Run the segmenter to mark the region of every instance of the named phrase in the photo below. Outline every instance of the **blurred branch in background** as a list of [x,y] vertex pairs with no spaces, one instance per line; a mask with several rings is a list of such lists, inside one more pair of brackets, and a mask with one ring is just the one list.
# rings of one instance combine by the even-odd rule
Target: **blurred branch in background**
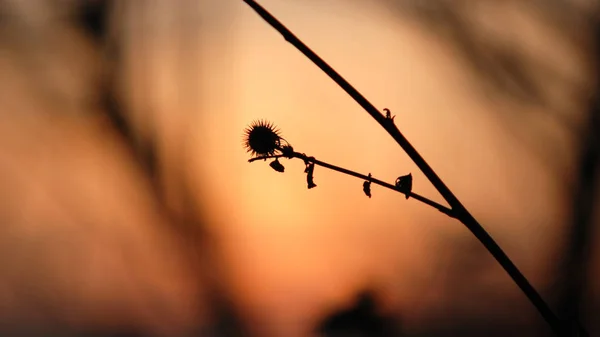
[[[592,83],[595,79],[590,79],[588,69],[593,62],[592,19],[587,10],[567,1],[502,1],[490,0],[478,1],[475,5],[469,2],[449,0],[424,1],[386,1],[402,18],[416,21],[419,25],[440,36],[464,61],[466,67],[475,77],[479,92],[495,103],[523,105],[533,107],[532,111],[543,111],[543,116],[528,116],[500,115],[495,117],[505,124],[510,121],[521,121],[535,117],[542,123],[546,120],[552,120],[570,136],[577,135],[585,129],[585,116],[578,112],[582,110],[575,102],[587,101],[592,94]],[[532,154],[545,161],[550,169],[562,168],[566,163],[562,161],[563,153],[557,155],[557,151],[572,152],[568,149],[548,149],[542,140],[533,149]],[[507,129],[522,140],[525,146],[532,146],[531,130],[514,131],[520,128],[512,123]]]
[[[600,60],[597,3],[577,1],[480,1],[476,3],[449,0],[426,1],[390,1],[390,5],[402,16],[412,19],[448,41],[461,56],[478,81],[485,84],[483,93],[491,98],[532,106],[547,114],[569,133],[574,145],[569,151],[574,163],[573,177],[567,179],[572,187],[571,222],[567,225],[562,260],[557,266],[556,279],[559,285],[555,294],[559,313],[564,320],[579,321],[582,316],[581,311],[589,294],[590,252],[595,229],[594,222],[595,189],[598,171],[598,135],[600,131],[597,84],[600,80],[597,70]],[[564,155],[557,154],[557,148],[532,147],[532,155],[545,160],[551,168],[565,165]],[[546,41],[554,41],[554,49],[543,49]],[[514,116],[517,121],[530,117]],[[587,317],[590,323],[597,320],[593,317]]]
[[[239,335],[242,329],[235,309],[229,298],[219,262],[217,239],[205,226],[199,206],[199,193],[189,181],[193,174],[189,161],[191,122],[199,111],[197,99],[200,4],[196,1],[157,2],[87,1],[7,1],[0,2],[0,30],[3,117],[0,140],[1,201],[0,214],[3,224],[3,259],[11,258],[13,262],[3,264],[1,311],[1,329],[13,333],[107,334],[162,335],[174,336],[195,333],[224,336]],[[175,92],[164,92],[165,81]]]
[[[598,299],[592,299],[593,293],[590,288],[592,275],[590,265],[593,240],[597,231],[595,221],[595,206],[599,202],[596,198],[596,189],[598,182],[600,152],[598,136],[600,132],[600,84],[600,22],[596,22],[593,32],[595,41],[596,71],[596,89],[591,101],[585,130],[580,135],[579,143],[577,179],[573,188],[572,219],[571,229],[567,237],[567,243],[563,260],[558,270],[558,277],[560,281],[561,290],[558,300],[559,309],[566,319],[576,320],[585,317],[590,322],[597,321],[597,317],[588,317],[583,310]],[[591,301],[585,301],[591,297]]]
[[[216,239],[203,225],[199,208],[199,194],[194,190],[190,178],[197,173],[190,166],[190,135],[194,130],[193,116],[200,112],[197,99],[200,80],[195,77],[199,75],[200,19],[201,4],[197,1],[183,0],[176,3],[162,2],[153,4],[100,1],[95,2],[97,15],[106,15],[103,20],[113,24],[105,24],[106,34],[112,29],[113,36],[108,35],[103,45],[109,66],[109,90],[106,94],[107,110],[117,128],[121,130],[145,167],[148,176],[155,185],[157,195],[170,215],[174,231],[184,239],[185,248],[191,259],[190,269],[195,271],[196,276],[204,292],[214,327],[212,333],[221,336],[235,336],[241,333],[240,322],[232,302],[228,297],[218,261]],[[160,102],[161,63],[172,62],[167,66],[175,92],[169,92],[173,101]],[[161,55],[164,50],[172,51],[175,55]],[[141,70],[136,75],[135,67]],[[141,105],[140,99],[148,102]]]

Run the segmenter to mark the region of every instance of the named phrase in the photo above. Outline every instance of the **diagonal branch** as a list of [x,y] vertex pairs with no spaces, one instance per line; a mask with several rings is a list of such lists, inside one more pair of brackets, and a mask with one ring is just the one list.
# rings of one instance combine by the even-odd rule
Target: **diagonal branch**
[[411,191],[401,191],[396,186],[381,180],[347,169],[325,162],[318,160],[313,157],[307,156],[304,154],[294,152],[286,156],[282,154],[278,155],[264,156],[255,157],[249,160],[250,163],[259,160],[278,158],[299,158],[306,162],[311,162],[317,165],[358,178],[369,181],[383,187],[396,191],[430,206],[452,218],[456,218],[455,212],[451,209],[425,197]]
[[[450,206],[459,221],[464,224],[483,245],[503,268],[536,308],[543,318],[557,335],[563,336],[566,329],[561,321],[535,289],[495,241],[461,203],[418,152],[402,134],[395,125],[392,120],[387,118],[347,81],[280,22],[254,0],[242,0],[247,4],[270,25],[275,29],[290,43],[307,57],[343,89],[368,113],[380,124],[401,147],[428,179]],[[588,335],[582,328],[578,331],[582,335]]]

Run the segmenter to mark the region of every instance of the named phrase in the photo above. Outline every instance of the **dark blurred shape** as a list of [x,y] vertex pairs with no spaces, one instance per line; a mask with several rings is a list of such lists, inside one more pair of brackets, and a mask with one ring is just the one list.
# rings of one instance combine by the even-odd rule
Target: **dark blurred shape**
[[[557,272],[560,286],[558,300],[558,309],[561,316],[576,327],[582,318],[582,309],[586,304],[584,300],[589,294],[590,267],[592,239],[595,235],[594,212],[597,202],[595,193],[598,180],[598,168],[600,161],[600,152],[597,136],[600,132],[600,90],[597,83],[594,96],[590,103],[590,110],[587,117],[587,130],[581,134],[578,161],[577,179],[573,190],[572,201],[571,227],[567,234],[566,246],[563,259],[558,265]],[[600,79],[599,65],[600,61],[600,23],[596,23],[595,28],[596,79]]]
[[354,337],[365,336],[376,337],[401,336],[396,326],[396,320],[391,317],[387,317],[382,315],[377,312],[377,304],[375,294],[369,290],[365,290],[359,294],[353,307],[335,312],[328,316],[318,325],[317,330],[320,335],[331,337],[335,336]]
[[[364,181],[363,186],[363,190],[366,196],[369,196],[367,197],[371,198],[371,188],[370,190],[371,182],[369,181]],[[371,173],[368,174],[369,178],[371,178]]]
[[98,50],[106,66],[104,70],[105,75],[98,90],[99,106],[115,128],[125,139],[130,145],[140,163],[152,181],[156,183],[158,160],[154,140],[146,140],[143,145],[138,140],[132,126],[126,117],[127,113],[118,91],[119,83],[123,81],[124,65],[118,44],[115,38],[111,36],[111,30],[115,29],[111,23],[117,15],[119,8],[119,4],[113,0],[86,0],[78,3],[75,8],[75,20],[77,27],[87,34],[91,42],[95,43]]
[[78,18],[81,23],[82,27],[96,39],[103,39],[106,34],[107,28],[107,22],[109,10],[112,1],[104,0],[89,0],[87,1],[83,1],[78,4]]
[[400,176],[396,179],[395,184],[395,185],[399,191],[406,194],[406,199],[410,198],[409,197],[409,194],[412,190],[412,176],[410,172],[408,175]]
[[115,329],[112,331],[84,331],[74,335],[74,336],[99,337],[144,337],[147,335],[135,329],[120,328],[122,329]]
[[[572,105],[572,101],[587,99],[592,93],[588,80],[584,80],[574,71],[535,46],[537,42],[524,38],[532,32],[519,31],[521,26],[511,23],[519,15],[525,16],[532,25],[538,24],[545,29],[543,36],[557,40],[555,48],[557,54],[569,51],[574,60],[585,67],[594,62],[592,56],[591,30],[593,26],[592,14],[582,9],[574,1],[529,1],[525,2],[489,0],[481,1],[475,7],[469,2],[447,0],[425,1],[400,1],[386,0],[401,16],[418,21],[423,27],[439,36],[463,64],[477,84],[476,89],[482,97],[496,104],[500,102],[534,107],[533,111],[543,111],[544,115],[539,117],[549,119],[572,135],[584,132],[585,122]],[[522,117],[502,110],[502,114],[494,115],[498,123],[526,146],[532,148],[532,154],[550,169],[560,174],[570,167],[562,158],[568,155],[566,151],[544,146],[549,141],[557,141],[554,134],[544,131],[545,135],[538,134],[532,138],[531,128],[520,128],[518,124]],[[508,8],[512,8],[511,15],[501,15]]]
[[123,65],[119,62],[121,58],[118,49],[114,40],[109,38],[110,22],[111,16],[115,15],[116,1],[108,0],[88,0],[78,3],[75,13],[76,21],[81,29],[88,34],[91,39],[97,46],[106,63],[105,77],[99,90],[100,105],[103,109],[115,128],[126,138],[129,143],[133,145],[141,158],[144,166],[148,173],[153,177],[156,173],[157,160],[155,150],[150,146],[141,149],[136,142],[131,125],[127,122],[123,108],[123,103],[118,99],[118,95],[115,91],[118,81],[122,81],[119,72],[123,70]]
[[282,172],[283,173],[285,169],[283,165],[277,160],[279,159],[275,159],[274,161],[270,163],[270,165],[274,170],[278,172]]
[[308,190],[317,186],[314,182],[314,175],[313,177],[314,171],[314,163],[310,162],[312,163],[305,162],[306,167],[304,172],[307,173],[307,184]]
[[[488,0],[479,2],[481,8],[474,9],[469,2],[460,2],[449,0],[439,0],[430,2],[391,1],[392,5],[400,9],[399,13],[403,15],[407,14],[419,20],[428,29],[441,35],[454,47],[454,51],[463,58],[482,83],[491,85],[494,94],[503,94],[505,98],[510,98],[528,104],[538,104],[550,108],[553,104],[551,93],[545,91],[544,86],[551,82],[561,82],[569,90],[582,90],[571,73],[567,72],[549,59],[547,55],[531,49],[530,42],[519,40],[519,35],[525,34],[516,30],[518,26],[510,26],[511,21],[499,21],[503,16],[493,10],[501,11],[512,5],[516,12],[529,12],[531,21],[538,21],[559,39],[561,48],[571,48],[579,52],[581,61],[587,61],[591,23],[590,14],[578,8],[577,4],[559,1],[554,2],[532,1],[525,3]],[[491,19],[485,25],[476,15],[479,9]],[[495,27],[496,31],[489,29],[488,25]]]
[[[163,250],[177,258],[166,261],[181,263],[173,270],[185,270],[179,284],[177,275],[166,272],[163,287],[172,286],[161,299],[146,282],[158,277],[144,277],[159,261],[141,258],[144,264],[128,256],[139,254],[135,242],[122,251],[111,249],[114,253],[108,259],[95,251],[91,253],[79,246],[64,245],[70,256],[93,257],[93,261],[129,265],[135,270],[114,282],[124,289],[130,283],[144,290],[125,292],[149,300],[143,310],[126,305],[127,299],[96,294],[98,290],[84,282],[75,282],[79,269],[68,279],[61,279],[53,263],[44,263],[44,272],[60,285],[67,282],[78,283],[73,292],[73,301],[63,294],[53,294],[47,299],[28,289],[18,294],[19,301],[28,305],[24,320],[7,327],[0,321],[0,336],[147,336],[152,335],[189,336],[188,329],[196,336],[240,336],[243,329],[234,301],[229,300],[226,283],[218,270],[218,248],[205,225],[205,221],[190,183],[189,165],[182,154],[171,149],[162,152],[166,143],[179,142],[174,148],[182,149],[188,146],[184,130],[178,130],[178,138],[163,133],[155,119],[157,112],[145,107],[145,120],[152,131],[142,135],[128,99],[130,94],[124,87],[131,67],[126,58],[132,42],[145,38],[139,34],[128,40],[127,29],[133,16],[138,17],[158,5],[107,0],[82,0],[58,5],[46,4],[36,11],[25,3],[0,4],[0,14],[11,18],[12,32],[35,48],[29,50],[3,40],[2,49],[12,50],[23,59],[44,59],[37,68],[30,66],[15,69],[15,73],[44,88],[65,87],[52,95],[41,95],[27,86],[23,97],[40,102],[40,108],[29,113],[55,113],[54,119],[50,119],[30,134],[55,133],[64,137],[38,137],[44,141],[30,143],[42,150],[55,152],[53,159],[44,162],[44,180],[31,174],[26,178],[55,195],[56,208],[73,218],[73,228],[83,224],[90,236],[94,236],[93,227],[103,221],[92,212],[101,206],[110,223],[119,223],[119,210],[113,210],[105,204],[107,199],[96,199],[98,205],[81,201],[94,194],[107,195],[116,185],[124,196],[127,190],[144,201],[140,207],[133,206],[121,211],[127,219],[122,223],[138,225],[125,234],[132,236],[158,232],[156,242],[174,245]],[[109,183],[91,192],[67,179],[62,183],[54,183],[58,174],[51,169],[66,159],[82,157],[73,148],[65,149],[63,157],[55,149],[70,140],[87,150],[81,152],[103,164],[104,172],[93,174],[91,169],[65,161],[61,167],[91,185],[107,176],[120,178],[119,183]],[[196,27],[185,26],[194,21],[178,18],[188,12],[173,5],[177,9],[168,14],[177,17],[177,25],[156,28],[177,42],[178,54],[185,56],[190,44],[187,31],[197,32]],[[119,241],[120,234],[102,226],[103,233],[111,233],[90,241],[100,245]],[[61,221],[45,221],[42,211],[30,211],[33,222],[40,222],[35,232]],[[76,101],[76,111],[82,115],[72,119],[56,102]],[[190,57],[188,62],[181,61],[181,70],[177,82],[186,84],[186,72],[199,61]],[[82,274],[92,280],[101,277],[95,274],[103,263],[86,264]],[[11,162],[11,142],[2,138],[3,164]],[[54,285],[45,278],[36,277],[36,287],[43,294]],[[55,256],[60,253],[48,250],[27,252],[45,262],[44,255]],[[170,305],[169,298],[177,298],[182,292],[194,298],[181,300],[182,305]],[[77,231],[67,231],[64,241],[85,242],[77,238]],[[139,313],[139,321],[134,321],[136,312],[158,312],[159,320]],[[1,124],[20,126],[20,118],[5,118]],[[156,81],[155,77],[149,75],[135,83]],[[5,200],[2,200],[2,223],[6,223]],[[34,206],[42,202],[20,203],[19,207]],[[197,88],[194,84],[183,86],[195,94]],[[21,152],[19,157],[34,159],[28,152]],[[41,311],[39,322],[29,319]],[[29,20],[39,20],[42,24],[28,25]],[[51,71],[64,70],[64,78]],[[65,51],[66,58],[60,59],[58,51]],[[59,264],[62,257],[49,260]],[[155,64],[148,63],[149,70],[154,70]],[[36,271],[36,266],[27,266],[28,270]],[[81,87],[85,94],[75,95]],[[159,59],[155,54],[143,57]],[[98,288],[109,288],[111,284],[104,284]],[[169,316],[178,317],[172,324]],[[25,226],[18,221],[13,227]],[[193,6],[195,2],[179,2]],[[103,277],[111,272],[99,272]],[[28,284],[20,280],[15,285]],[[119,326],[121,319],[127,327]],[[104,302],[117,303],[104,306]],[[148,54],[157,50],[149,48]],[[15,102],[24,98],[16,96]]]
[[[389,2],[402,9],[399,13],[409,13],[432,31],[437,32],[446,39],[476,75],[478,80],[489,88],[488,93],[525,105],[535,106],[548,115],[554,117],[561,126],[572,132],[577,146],[568,149],[575,153],[574,172],[571,201],[572,214],[566,232],[561,259],[556,268],[556,286],[554,290],[558,316],[567,322],[567,326],[577,326],[582,317],[581,309],[589,297],[589,286],[590,252],[595,229],[593,215],[594,207],[597,203],[596,194],[599,154],[597,136],[600,131],[598,73],[600,34],[596,2],[589,2],[587,7],[580,2],[570,1],[546,1],[512,2],[521,14],[525,9],[531,12],[528,19],[542,24],[551,37],[557,39],[556,52],[570,50],[579,62],[589,69],[588,78],[583,82],[546,54],[531,48],[531,42],[519,39],[523,32],[498,20],[495,25],[496,33],[492,34],[474,14],[471,4],[449,0],[441,0],[429,2]],[[578,99],[588,104],[588,110],[578,116],[574,108],[567,108],[554,92],[545,88],[553,85],[560,85],[560,91],[574,100]],[[560,167],[566,164],[557,160],[556,149],[549,151],[540,145],[531,153],[548,161],[549,167]],[[511,2],[489,0],[477,3],[487,5],[488,25],[495,19],[490,8],[501,8]]]

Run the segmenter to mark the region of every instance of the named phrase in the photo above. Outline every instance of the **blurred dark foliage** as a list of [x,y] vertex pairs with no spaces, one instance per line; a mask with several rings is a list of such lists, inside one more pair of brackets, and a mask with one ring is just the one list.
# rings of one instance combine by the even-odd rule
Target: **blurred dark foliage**
[[84,1],[78,4],[78,19],[81,23],[82,28],[98,40],[102,40],[106,36],[109,11],[110,10],[111,2],[106,0],[96,0],[94,1]]
[[102,84],[99,89],[100,104],[114,126],[129,143],[139,156],[140,161],[150,176],[155,178],[158,162],[156,151],[152,145],[152,140],[147,140],[150,145],[142,146],[136,140],[133,128],[128,121],[123,110],[123,106],[116,91],[116,84],[120,79],[118,73],[121,65],[119,63],[120,57],[118,50],[117,43],[110,38],[110,28],[111,17],[117,10],[117,3],[113,0],[92,0],[79,2],[75,8],[76,21],[80,24],[82,30],[87,33],[98,46],[109,68]]
[[[567,1],[530,1],[526,2],[489,0],[479,1],[475,8],[469,1],[437,0],[428,2],[402,1],[391,1],[392,5],[399,10],[398,14],[418,20],[431,30],[439,34],[449,41],[481,80],[490,85],[496,94],[502,94],[529,104],[540,104],[552,109],[552,97],[544,91],[542,78],[551,82],[558,81],[572,87],[577,84],[565,71],[548,62],[543,55],[528,50],[515,28],[510,26],[510,22],[501,22],[502,16],[494,17],[494,9],[502,10],[506,6],[513,6],[531,13],[529,19],[540,21],[568,47],[580,48],[589,44],[589,36],[595,24],[593,14],[580,9]],[[476,8],[483,8],[482,13],[489,18],[489,23],[499,27],[499,32],[488,29],[475,15]],[[589,61],[589,49],[582,54],[582,61]],[[580,90],[585,88],[574,86],[569,90]]]
[[[590,265],[593,239],[597,230],[594,217],[594,211],[598,202],[596,195],[596,187],[598,183],[598,173],[600,161],[600,144],[597,138],[600,133],[600,88],[596,88],[594,96],[591,101],[586,125],[587,129],[581,136],[578,162],[577,179],[573,190],[571,228],[568,234],[564,257],[558,269],[558,278],[561,290],[558,301],[559,314],[566,320],[574,322],[587,318],[591,322],[595,320],[591,317],[586,317],[582,312],[585,306],[590,306],[584,299],[591,298],[590,286]],[[596,67],[600,70],[600,22],[595,25],[594,35],[596,62]],[[597,84],[600,83],[600,71],[596,71]]]
[[[511,38],[503,38],[487,33],[480,21],[474,19],[472,3],[450,0],[426,1],[390,1],[389,3],[400,15],[415,19],[425,27],[445,38],[466,63],[484,86],[486,95],[541,108],[569,131],[576,140],[574,177],[567,180],[573,181],[572,188],[571,218],[566,236],[561,260],[557,265],[552,302],[556,304],[558,314],[570,325],[583,319],[581,308],[591,305],[586,300],[592,301],[589,290],[590,253],[595,230],[594,217],[594,207],[598,202],[595,197],[595,188],[597,184],[599,146],[597,137],[600,133],[599,88],[600,76],[596,70],[591,73],[589,86],[583,86],[558,67],[547,62],[547,55],[529,52],[518,40],[519,32],[512,30],[508,22],[494,22],[496,28]],[[558,37],[564,48],[577,50],[579,60],[595,69],[600,68],[600,26],[597,3],[590,2],[591,7],[585,9],[580,2],[568,1],[548,1],[508,2],[485,0],[476,4],[486,6],[516,5],[533,13],[530,18],[541,21],[550,32]],[[577,114],[557,101],[555,95],[545,90],[545,84],[558,83],[564,92],[588,102],[589,109],[578,122]],[[533,155],[544,160],[552,168],[566,165],[556,160],[556,149],[550,149],[540,146],[532,149]],[[596,314],[587,319],[588,324],[596,320]],[[487,17],[493,19],[493,13],[488,9]]]
[[[557,38],[564,48],[577,51],[577,57],[582,64],[593,63],[594,48],[590,38],[595,25],[594,14],[578,7],[574,1],[506,1],[490,0],[478,1],[476,6],[467,1],[445,0],[424,1],[384,0],[403,19],[414,20],[447,42],[451,51],[460,57],[477,83],[477,91],[494,103],[502,101],[537,108],[545,114],[544,119],[549,118],[573,135],[577,135],[585,129],[586,120],[579,117],[564,100],[566,96],[589,99],[594,90],[541,51],[531,49],[532,42],[523,37],[528,35],[521,32],[500,14],[507,7],[515,7],[515,12],[527,13],[529,20],[539,22],[553,38]],[[557,155],[558,148],[549,148],[543,139],[553,135],[531,138],[529,130],[518,127],[515,122],[524,116],[515,116],[503,110],[503,114],[494,115],[499,123],[525,146],[532,149],[532,155],[546,164],[549,169],[561,173],[568,164],[561,160],[565,156]]]
[[[100,104],[114,126],[126,140],[132,150],[137,156],[149,179],[154,182],[158,199],[162,199],[160,186],[159,157],[152,139],[145,140],[143,146],[136,138],[134,129],[126,117],[126,112],[114,85],[121,79],[119,73],[121,68],[119,50],[115,41],[109,38],[111,18],[119,8],[118,2],[111,0],[91,0],[81,2],[76,5],[76,20],[80,25],[82,30],[86,31],[98,45],[107,62],[108,68],[103,84],[100,88]],[[244,335],[241,320],[233,302],[226,296],[224,286],[217,271],[206,270],[215,266],[214,243],[215,239],[204,229],[201,219],[198,219],[199,210],[194,206],[193,197],[186,186],[184,173],[180,171],[181,175],[176,183],[180,185],[181,196],[184,206],[184,211],[172,214],[173,223],[179,227],[174,229],[180,231],[184,237],[188,238],[192,254],[196,255],[198,274],[202,282],[201,286],[207,288],[207,295],[213,315],[212,325],[203,332],[199,332],[197,336],[239,336]],[[144,335],[134,331],[114,331],[100,336],[128,336],[135,337]]]
[[388,337],[401,336],[398,326],[398,322],[395,318],[383,316],[378,311],[376,298],[374,292],[366,290],[357,295],[355,304],[350,308],[342,309],[327,316],[323,321],[318,324],[317,330],[322,336],[333,337],[337,336],[342,337],[358,337],[362,336],[379,337]]

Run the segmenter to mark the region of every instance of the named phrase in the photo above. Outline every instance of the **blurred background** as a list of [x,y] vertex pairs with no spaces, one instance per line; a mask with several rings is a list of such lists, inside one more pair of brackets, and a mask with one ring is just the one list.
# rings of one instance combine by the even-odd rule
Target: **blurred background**
[[[399,176],[412,172],[414,191],[443,204],[440,196],[397,145],[349,96],[240,0],[79,0],[0,0],[0,336],[552,336],[551,331],[520,290],[464,226],[425,205],[373,185],[371,199],[364,196],[360,180],[318,167],[314,173],[316,188],[307,190],[302,161],[282,161],[287,172],[277,173],[264,162],[248,163],[249,155],[242,146],[244,128],[256,118],[274,122],[297,151],[392,183]],[[379,108],[390,108],[398,127],[511,258],[560,317],[580,320],[592,336],[600,336],[600,263],[597,199],[599,113],[597,88],[600,30],[595,0],[512,1],[306,0],[261,0],[263,5]]]

